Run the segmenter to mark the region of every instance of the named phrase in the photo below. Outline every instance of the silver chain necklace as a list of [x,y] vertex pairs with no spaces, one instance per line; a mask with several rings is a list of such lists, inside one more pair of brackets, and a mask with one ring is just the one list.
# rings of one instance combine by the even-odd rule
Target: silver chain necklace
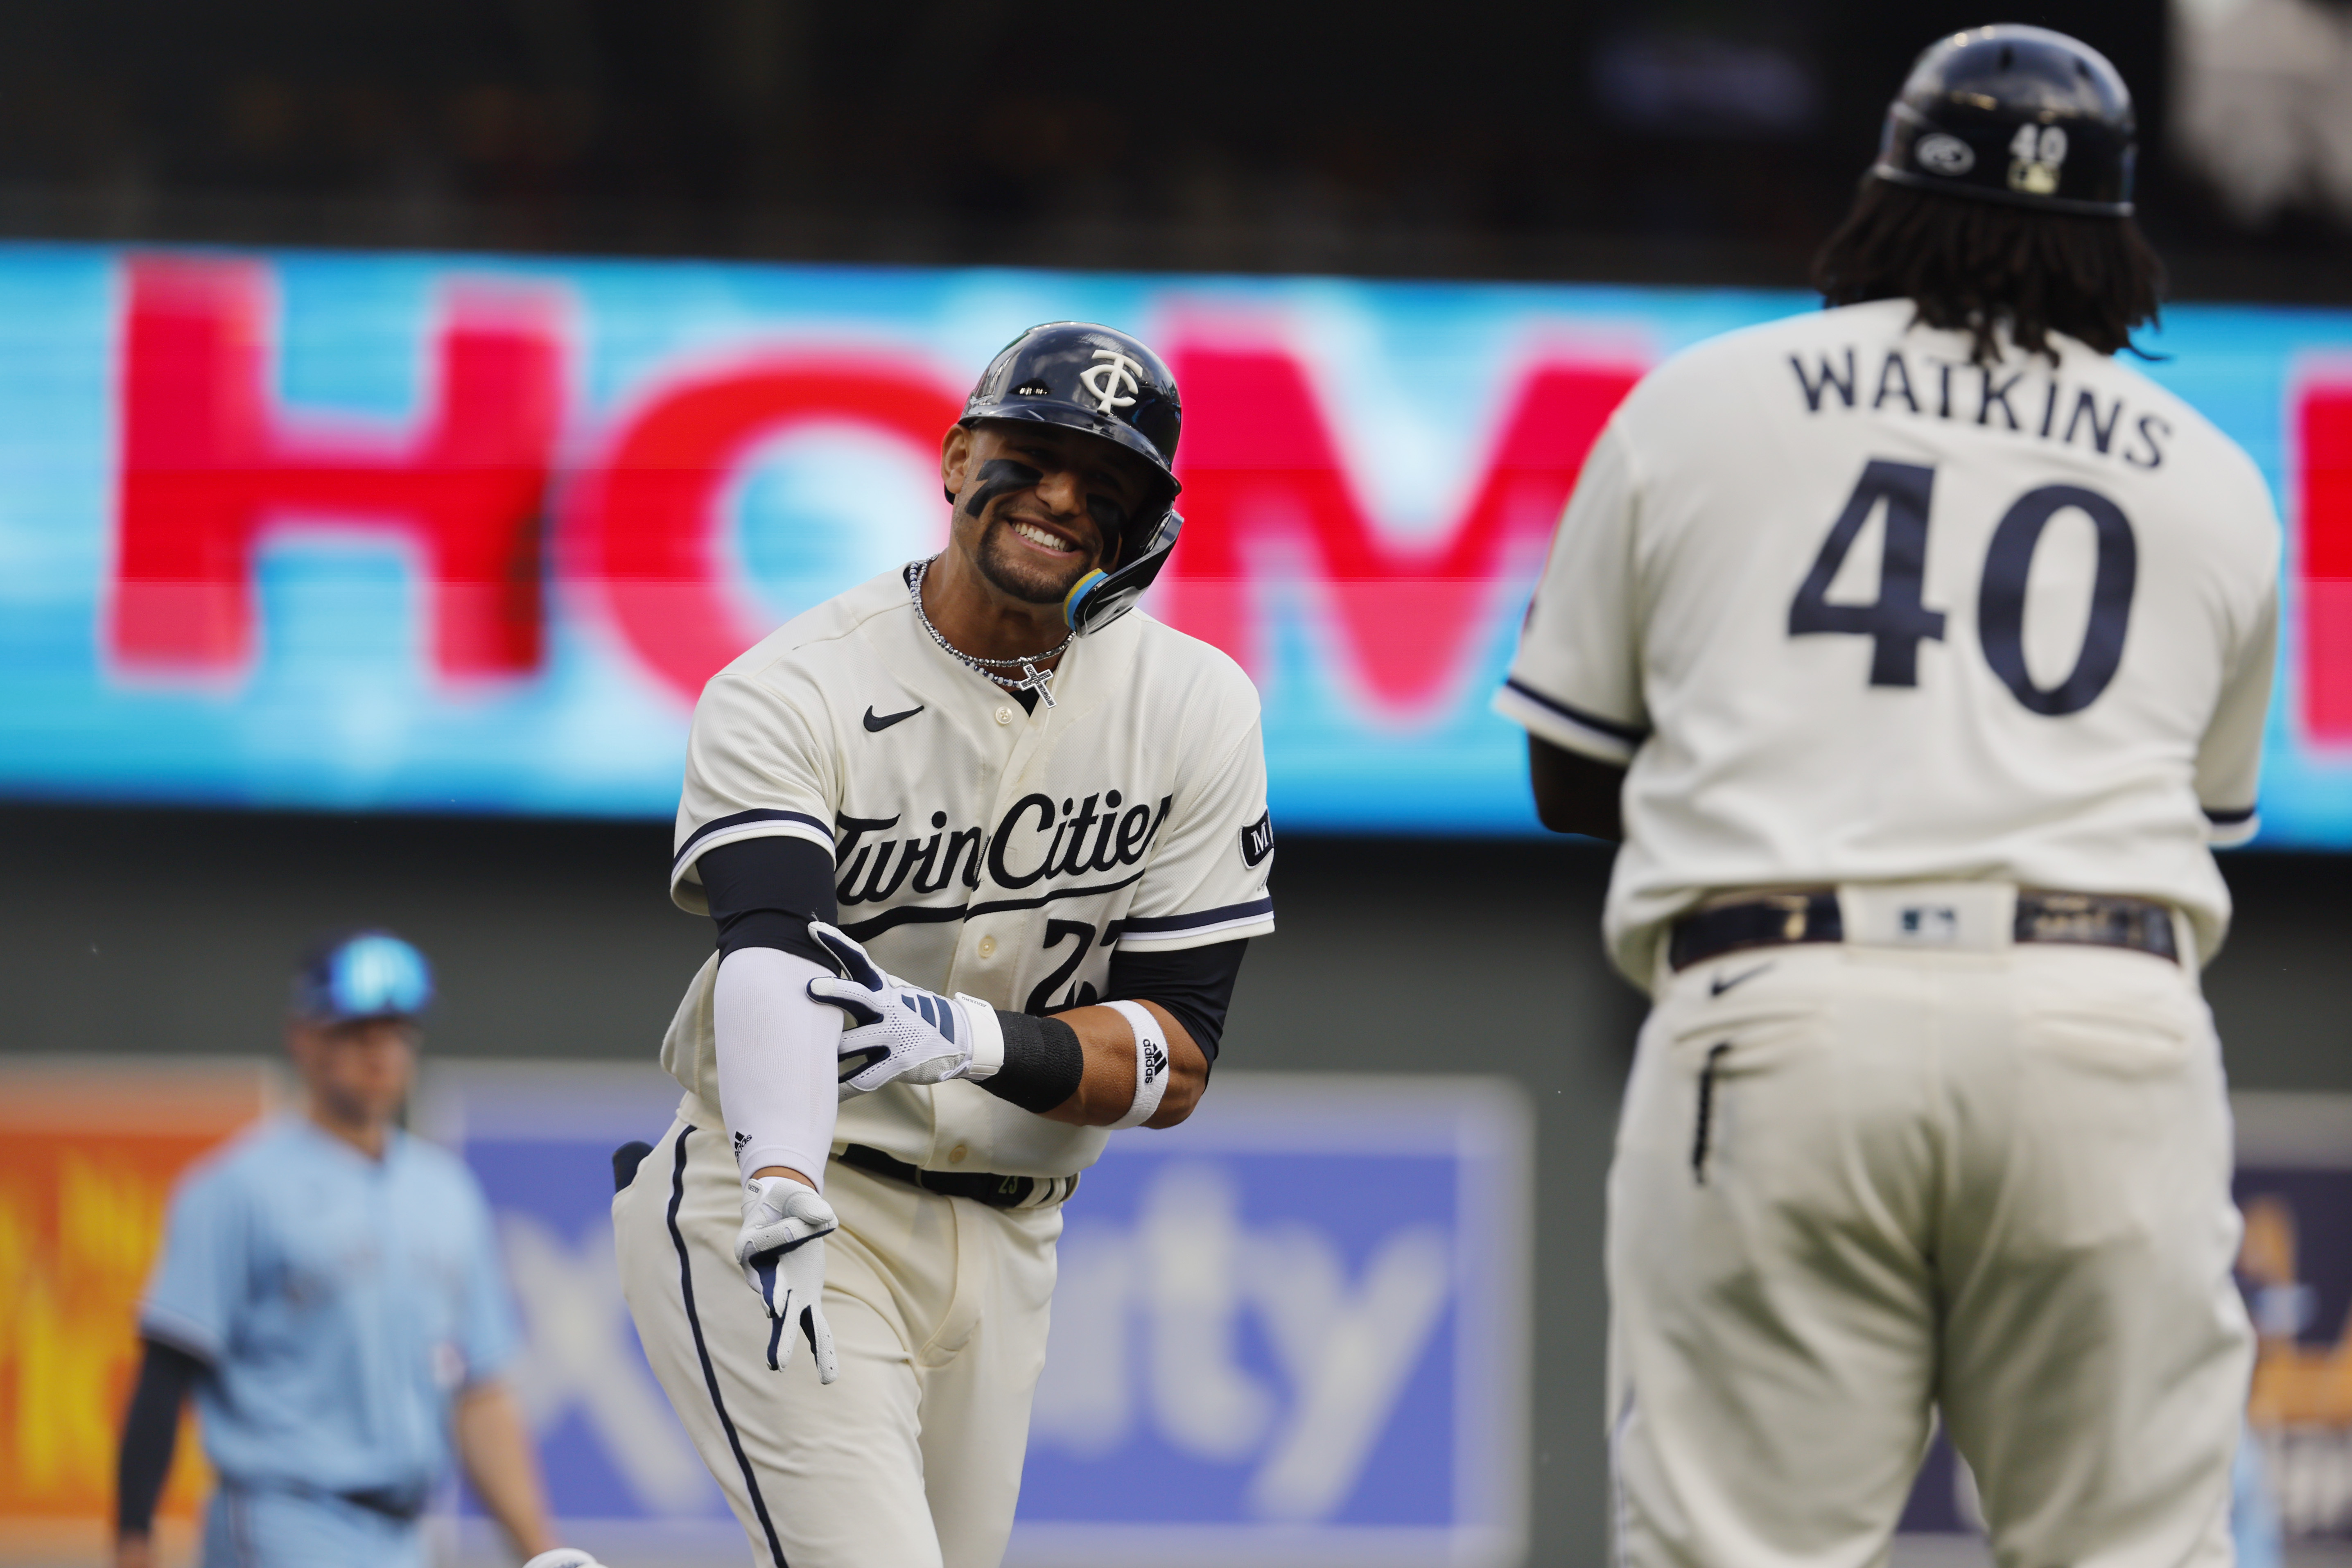
[[[1057,658],[1069,648],[1076,635],[1073,632],[1053,649],[1038,654],[1003,658],[989,658],[967,653],[950,643],[927,616],[920,593],[928,567],[936,557],[910,563],[908,579],[911,601],[919,624],[940,648],[990,681],[1008,689],[1031,691],[1042,698],[1050,710],[1057,705],[1048,684],[1058,670],[1040,670],[1036,667],[1040,662]],[[1022,672],[1019,676],[1001,674],[997,670],[1018,666]]]

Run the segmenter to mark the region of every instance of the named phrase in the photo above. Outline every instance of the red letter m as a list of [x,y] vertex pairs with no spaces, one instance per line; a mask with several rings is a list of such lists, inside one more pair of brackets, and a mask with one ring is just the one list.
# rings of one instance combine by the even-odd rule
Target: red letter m
[[1446,538],[1428,547],[1389,546],[1370,527],[1297,363],[1284,352],[1188,347],[1173,356],[1188,409],[1181,461],[1187,528],[1173,555],[1164,602],[1169,621],[1221,647],[1255,670],[1260,665],[1250,581],[1259,550],[1286,546],[1327,592],[1335,627],[1350,649],[1358,676],[1374,698],[1400,706],[1427,701],[1462,669],[1480,629],[1490,625],[1498,582],[1516,552],[1538,558],[1555,528],[1591,444],[1639,374],[1615,365],[1543,363],[1522,382],[1503,416],[1498,441],[1465,514]]
[[2312,740],[2336,746],[2352,741],[2352,382],[2319,382],[2303,387],[2298,411],[2303,634],[2302,703],[2305,724]]
[[436,334],[424,405],[411,437],[289,432],[271,417],[266,388],[267,275],[258,264],[149,258],[130,263],[121,375],[122,451],[110,651],[126,664],[210,673],[234,670],[251,657],[256,540],[275,520],[291,515],[390,528],[415,540],[429,571],[436,667],[447,677],[505,675],[535,669],[541,651],[541,508],[561,410],[560,349],[550,324],[459,308]]

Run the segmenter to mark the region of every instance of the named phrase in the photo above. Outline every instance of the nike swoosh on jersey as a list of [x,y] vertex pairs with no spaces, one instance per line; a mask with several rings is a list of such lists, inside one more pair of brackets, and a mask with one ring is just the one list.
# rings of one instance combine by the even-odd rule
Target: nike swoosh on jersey
[[1772,968],[1777,961],[1769,961],[1735,975],[1727,976],[1718,973],[1713,977],[1710,985],[1710,996],[1719,996],[1734,987]]
[[878,717],[870,704],[863,718],[865,729],[870,732],[879,732],[924,710],[924,705],[919,705],[904,711]]

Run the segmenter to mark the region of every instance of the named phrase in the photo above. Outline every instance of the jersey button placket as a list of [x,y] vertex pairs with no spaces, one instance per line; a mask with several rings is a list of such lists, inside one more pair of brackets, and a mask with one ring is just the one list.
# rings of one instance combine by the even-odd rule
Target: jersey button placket
[[[994,796],[990,805],[988,821],[1002,824],[1013,803],[1024,795],[1043,791],[1044,768],[1033,769],[1041,752],[1062,730],[1047,714],[1032,715],[1033,721],[1013,730],[1014,709],[1008,703],[998,706],[995,715],[999,724],[1008,729],[1003,740],[1007,742],[994,778]],[[1002,943],[994,935],[982,935],[966,950],[961,943],[971,940],[968,927],[959,944],[959,969],[962,953],[968,951],[974,959],[984,963],[992,959]],[[975,989],[987,993],[989,982],[977,978]],[[982,892],[993,885],[992,876],[984,876]],[[1017,979],[1020,961],[1017,949],[1013,961]]]

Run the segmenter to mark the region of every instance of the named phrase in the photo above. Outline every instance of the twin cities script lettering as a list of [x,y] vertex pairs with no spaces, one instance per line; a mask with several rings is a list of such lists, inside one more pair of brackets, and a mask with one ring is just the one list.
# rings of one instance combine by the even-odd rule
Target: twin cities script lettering
[[842,908],[892,900],[904,889],[916,895],[937,893],[960,881],[966,889],[978,889],[983,868],[993,886],[1014,890],[1058,879],[1106,874],[1141,864],[1169,813],[1173,795],[1162,796],[1156,805],[1127,804],[1121,791],[1113,789],[1079,799],[1031,794],[1013,803],[990,834],[978,826],[950,829],[946,811],[930,813],[929,837],[886,837],[903,817],[866,818],[837,814],[837,900]]
[[2168,422],[2155,413],[2130,414],[2120,397],[2103,400],[2090,387],[2066,383],[2038,358],[2024,368],[2011,370],[1892,349],[1861,355],[1851,345],[1836,354],[1820,354],[1811,370],[1798,354],[1789,358],[1811,413],[1836,407],[1903,408],[1913,414],[2021,433],[2064,446],[2077,444],[2141,469],[2154,470],[2164,461],[2163,443],[2174,433]]

